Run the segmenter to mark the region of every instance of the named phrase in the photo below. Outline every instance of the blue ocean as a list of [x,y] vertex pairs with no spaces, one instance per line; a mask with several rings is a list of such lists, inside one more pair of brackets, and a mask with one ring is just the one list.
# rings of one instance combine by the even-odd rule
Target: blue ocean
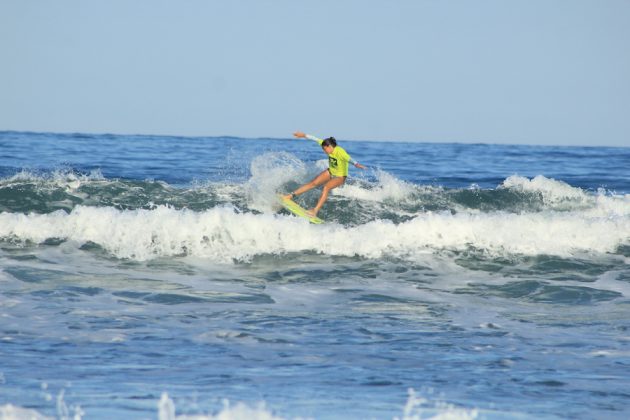
[[[574,147],[379,142],[337,139],[353,158],[369,167],[363,171],[352,167],[346,185],[334,190],[319,215],[326,223],[316,226],[287,212],[277,203],[276,194],[291,192],[327,167],[327,158],[318,145],[307,140],[287,139],[31,133],[0,131],[0,419],[598,419],[630,419],[630,148]],[[312,208],[320,195],[317,189],[295,198],[303,207]]]

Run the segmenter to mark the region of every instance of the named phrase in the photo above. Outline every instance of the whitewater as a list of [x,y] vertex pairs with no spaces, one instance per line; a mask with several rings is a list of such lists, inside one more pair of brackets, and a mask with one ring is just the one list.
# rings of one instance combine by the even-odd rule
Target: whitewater
[[[210,418],[233,419],[345,418],[404,419],[447,418],[626,418],[630,413],[630,298],[630,153],[629,149],[339,141],[353,157],[370,167],[364,172],[352,170],[345,186],[334,190],[320,215],[327,223],[315,226],[284,211],[274,198],[310,179],[327,166],[324,153],[310,142],[295,140],[0,132],[0,418]],[[297,198],[306,207],[315,203],[317,190]]]

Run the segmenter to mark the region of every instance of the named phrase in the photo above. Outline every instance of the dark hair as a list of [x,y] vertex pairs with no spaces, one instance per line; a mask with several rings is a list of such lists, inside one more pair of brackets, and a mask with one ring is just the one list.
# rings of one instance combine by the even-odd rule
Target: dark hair
[[337,147],[336,139],[334,137],[330,137],[325,139],[324,139],[322,143],[321,144],[322,147],[329,146]]

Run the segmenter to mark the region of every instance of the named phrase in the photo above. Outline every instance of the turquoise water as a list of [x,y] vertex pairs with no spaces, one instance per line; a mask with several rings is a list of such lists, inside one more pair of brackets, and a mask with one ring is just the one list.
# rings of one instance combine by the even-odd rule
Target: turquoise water
[[[276,192],[291,191],[326,167],[326,157],[316,144],[303,140],[134,136],[0,132],[0,418],[30,418],[33,414],[55,418],[171,418],[188,415],[229,418],[401,419],[431,418],[628,418],[630,408],[630,149],[339,141],[354,158],[370,167],[365,172],[352,168],[347,184],[335,191],[319,215],[328,223],[316,226],[285,213],[274,200]],[[297,198],[306,207],[313,206],[319,194],[314,191]]]

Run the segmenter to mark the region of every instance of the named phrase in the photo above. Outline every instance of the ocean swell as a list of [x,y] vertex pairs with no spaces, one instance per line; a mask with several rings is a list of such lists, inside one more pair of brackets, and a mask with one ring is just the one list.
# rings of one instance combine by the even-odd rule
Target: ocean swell
[[502,212],[485,213],[465,212],[426,212],[399,224],[386,220],[376,220],[350,228],[334,222],[318,226],[308,224],[305,220],[282,214],[242,212],[232,206],[223,206],[199,212],[162,206],[151,209],[122,210],[111,207],[76,206],[70,213],[59,211],[47,214],[0,213],[0,239],[42,244],[53,239],[73,242],[79,247],[87,243],[96,244],[117,257],[137,260],[188,255],[224,262],[245,261],[262,254],[283,254],[308,251],[333,255],[373,258],[392,257],[412,260],[418,255],[441,250],[481,250],[491,255],[519,254],[528,255],[546,254],[568,256],[578,253],[614,253],[619,246],[627,244],[630,237],[630,219],[624,214],[616,214],[609,209],[567,212],[545,212],[518,214]]

